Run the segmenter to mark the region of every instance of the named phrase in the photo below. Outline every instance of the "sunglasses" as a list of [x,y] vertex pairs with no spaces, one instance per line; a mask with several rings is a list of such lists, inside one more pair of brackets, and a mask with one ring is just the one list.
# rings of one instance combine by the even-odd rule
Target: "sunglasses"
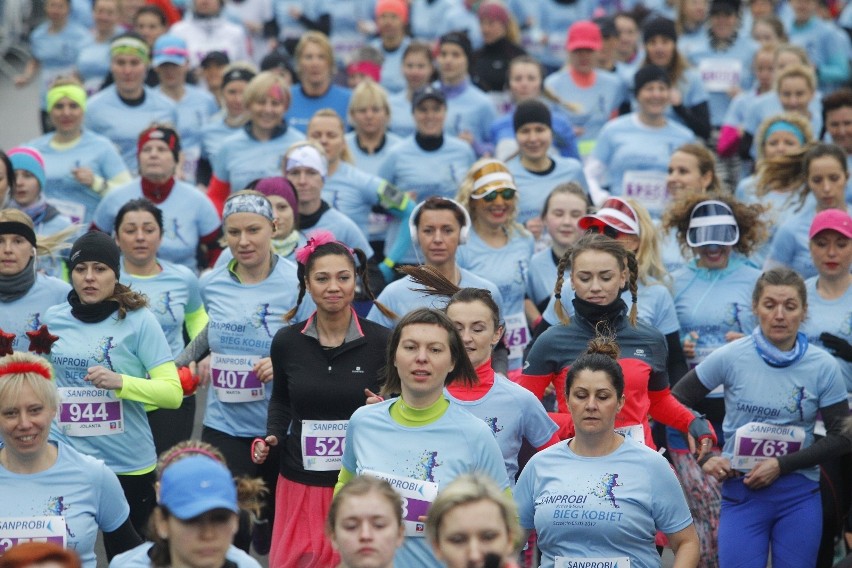
[[475,199],[481,199],[487,202],[492,202],[496,200],[498,196],[502,196],[504,200],[510,200],[514,198],[516,194],[516,190],[509,188],[505,188],[501,190],[493,190],[481,196],[475,195],[471,196]]

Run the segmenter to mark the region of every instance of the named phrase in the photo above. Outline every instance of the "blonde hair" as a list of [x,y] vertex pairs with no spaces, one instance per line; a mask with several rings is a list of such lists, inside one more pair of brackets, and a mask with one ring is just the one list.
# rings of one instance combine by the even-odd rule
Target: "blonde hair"
[[39,356],[26,352],[18,351],[0,358],[0,369],[10,365],[24,363],[40,367],[49,375],[48,379],[36,371],[20,372],[8,372],[0,375],[0,407],[18,400],[25,385],[30,387],[37,397],[52,413],[58,409],[59,400],[54,378],[53,368],[47,360]]
[[294,52],[297,70],[300,72],[299,63],[304,50],[308,44],[313,44],[318,46],[321,50],[329,65],[329,75],[333,75],[335,60],[333,48],[327,36],[321,32],[315,31],[308,31],[303,33],[297,44]]
[[[37,235],[36,242],[36,251],[38,256],[45,256],[56,257],[57,253],[63,250],[70,248],[71,244],[67,242],[67,239],[78,232],[80,228],[80,224],[74,224],[51,235]],[[35,226],[31,218],[25,212],[15,209],[8,208],[0,210],[0,222],[17,222],[25,225],[34,230]]]
[[805,49],[797,45],[788,43],[784,43],[777,46],[774,53],[773,65],[776,65],[780,55],[784,53],[790,53],[795,55],[799,58],[801,65],[810,66],[811,62]]
[[351,118],[356,109],[365,107],[371,105],[377,105],[383,108],[386,112],[389,119],[391,114],[387,92],[382,86],[374,81],[370,78],[366,78],[357,85],[353,91],[348,108],[348,113]]
[[[334,110],[330,108],[324,108],[315,112],[309,121],[306,134],[310,138],[311,125],[316,118],[330,118],[335,120],[339,126],[341,131],[342,148],[340,160],[354,165],[354,160],[345,139],[346,127],[342,117]],[[326,153],[326,158],[329,159],[329,157]]]
[[[814,136],[810,121],[798,113],[785,112],[765,119],[760,125],[755,136],[755,141],[758,166],[758,178],[760,175],[761,163],[765,160],[765,145],[768,137],[767,134],[768,129],[777,122],[788,122],[800,130],[805,139],[803,147],[814,140]],[[766,193],[760,194],[761,183],[758,183],[758,192],[760,196]]]
[[816,79],[814,71],[811,68],[804,65],[793,65],[786,68],[775,78],[774,85],[774,90],[777,92],[780,88],[781,83],[785,80],[791,78],[800,78],[804,79],[808,87],[811,91],[812,95],[816,92]]
[[289,108],[291,101],[291,96],[290,89],[285,79],[279,75],[271,71],[265,71],[257,74],[247,85],[243,93],[243,102],[246,107],[255,102],[258,102],[268,95],[270,90],[276,87],[281,91],[286,108]]
[[481,474],[463,474],[447,485],[440,493],[429,509],[426,525],[426,532],[434,547],[439,541],[441,524],[444,517],[456,507],[483,501],[488,501],[497,505],[501,519],[506,527],[510,539],[517,547],[520,543],[521,531],[518,521],[518,515],[517,508],[512,498],[500,489],[491,478]]
[[[472,196],[474,185],[474,173],[481,169],[485,165],[494,159],[490,158],[479,158],[469,169],[460,184],[455,200],[459,203],[467,210],[470,215],[472,223],[475,219],[475,214],[471,206]],[[519,199],[519,190],[515,197],[515,206],[511,214],[505,223],[505,228],[510,239],[515,232],[525,236],[530,234],[521,224],[516,221],[518,210],[517,203]]]
[[638,270],[637,275],[640,283],[647,286],[656,282],[670,287],[670,277],[662,260],[660,248],[660,239],[658,230],[646,208],[637,200],[630,198],[624,199],[635,211],[639,227],[639,247],[636,253],[637,266]]

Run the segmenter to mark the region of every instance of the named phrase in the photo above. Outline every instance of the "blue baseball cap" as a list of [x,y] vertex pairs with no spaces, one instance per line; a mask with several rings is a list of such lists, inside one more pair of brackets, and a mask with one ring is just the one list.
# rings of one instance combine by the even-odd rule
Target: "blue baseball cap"
[[159,504],[167,509],[170,514],[181,520],[189,520],[216,509],[225,509],[238,514],[237,491],[231,472],[221,463],[205,456],[191,456],[175,462],[165,469],[161,478]]
[[177,65],[183,65],[187,63],[189,54],[187,43],[182,39],[173,35],[165,34],[156,39],[153,49],[153,58],[152,63],[155,68],[165,63],[171,63]]

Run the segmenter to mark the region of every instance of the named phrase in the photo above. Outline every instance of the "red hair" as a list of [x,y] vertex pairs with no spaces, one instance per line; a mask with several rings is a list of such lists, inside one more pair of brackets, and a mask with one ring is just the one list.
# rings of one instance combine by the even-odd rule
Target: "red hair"
[[30,542],[11,547],[0,559],[0,568],[25,568],[34,564],[50,561],[57,562],[65,568],[81,568],[81,561],[75,553],[64,549],[60,546],[52,543],[36,543]]

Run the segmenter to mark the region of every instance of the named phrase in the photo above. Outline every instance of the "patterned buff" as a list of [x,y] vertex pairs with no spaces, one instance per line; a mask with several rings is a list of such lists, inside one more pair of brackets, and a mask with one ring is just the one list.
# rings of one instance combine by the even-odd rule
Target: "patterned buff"
[[223,220],[232,214],[237,213],[253,213],[264,217],[271,221],[274,219],[272,205],[266,197],[261,195],[249,193],[242,193],[231,196],[225,203],[223,213]]
[[130,36],[120,36],[110,43],[110,56],[114,57],[118,55],[133,55],[139,57],[147,65],[150,61],[150,53],[148,45],[142,40],[138,38]]

